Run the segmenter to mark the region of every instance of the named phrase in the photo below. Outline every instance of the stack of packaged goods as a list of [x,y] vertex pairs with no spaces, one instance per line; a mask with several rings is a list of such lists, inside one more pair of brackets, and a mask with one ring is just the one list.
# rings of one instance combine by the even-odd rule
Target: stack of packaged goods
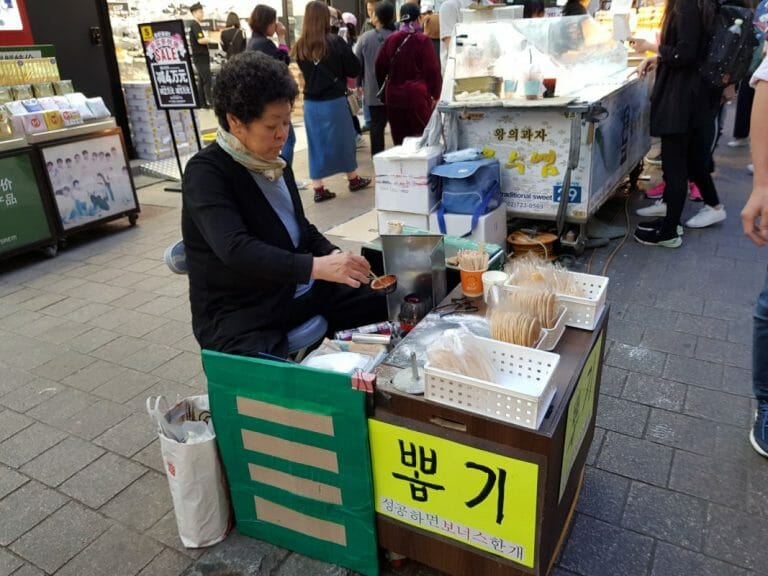
[[128,82],[123,84],[132,138],[138,158],[146,160],[157,160],[171,158],[174,154],[171,130],[175,136],[180,156],[195,153],[198,149],[194,125],[189,110],[170,110],[171,126],[169,126],[165,111],[157,109],[150,82]]

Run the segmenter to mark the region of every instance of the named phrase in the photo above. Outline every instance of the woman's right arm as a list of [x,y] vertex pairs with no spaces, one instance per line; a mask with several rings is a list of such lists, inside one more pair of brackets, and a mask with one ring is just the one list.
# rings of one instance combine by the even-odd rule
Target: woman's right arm
[[282,281],[288,284],[306,284],[312,276],[315,258],[310,254],[297,254],[270,244],[251,235],[247,230],[231,189],[231,181],[222,168],[211,163],[193,158],[186,167],[183,182],[183,193],[184,203],[190,217],[211,249],[223,263],[239,273],[257,280]]

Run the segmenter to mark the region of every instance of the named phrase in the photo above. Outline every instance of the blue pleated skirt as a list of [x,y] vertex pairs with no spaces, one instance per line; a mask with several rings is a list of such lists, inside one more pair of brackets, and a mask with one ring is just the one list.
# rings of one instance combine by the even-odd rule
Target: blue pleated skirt
[[336,174],[353,172],[357,169],[356,152],[356,135],[346,97],[325,101],[304,100],[304,112],[305,128],[308,140],[309,174],[311,179],[322,179]]

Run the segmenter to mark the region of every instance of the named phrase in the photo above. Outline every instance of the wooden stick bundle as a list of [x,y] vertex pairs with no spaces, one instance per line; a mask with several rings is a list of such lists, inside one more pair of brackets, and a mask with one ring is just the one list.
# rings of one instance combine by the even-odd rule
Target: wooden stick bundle
[[489,257],[485,250],[484,242],[481,242],[477,250],[462,249],[457,252],[457,257],[459,268],[468,271],[484,271],[488,269]]

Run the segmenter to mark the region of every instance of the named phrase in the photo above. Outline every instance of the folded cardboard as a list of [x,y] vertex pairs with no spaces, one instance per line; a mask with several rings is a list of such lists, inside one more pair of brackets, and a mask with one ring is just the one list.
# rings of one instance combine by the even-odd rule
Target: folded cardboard
[[380,234],[388,234],[388,221],[398,221],[403,223],[403,225],[425,231],[429,231],[430,215],[406,212],[377,210],[378,225]]
[[427,147],[414,151],[409,150],[400,145],[374,156],[373,160],[376,178],[375,189],[376,209],[428,215],[439,199],[438,180],[430,175],[432,168],[440,163],[442,152],[441,147]]
[[[506,247],[507,223],[506,204],[502,204],[498,208],[480,217],[474,231],[471,226],[472,216],[463,214],[444,214],[445,222],[445,233],[452,236],[461,237],[467,237],[477,242],[499,244],[502,248]],[[430,215],[429,222],[429,231],[441,233],[437,212],[437,210]]]

